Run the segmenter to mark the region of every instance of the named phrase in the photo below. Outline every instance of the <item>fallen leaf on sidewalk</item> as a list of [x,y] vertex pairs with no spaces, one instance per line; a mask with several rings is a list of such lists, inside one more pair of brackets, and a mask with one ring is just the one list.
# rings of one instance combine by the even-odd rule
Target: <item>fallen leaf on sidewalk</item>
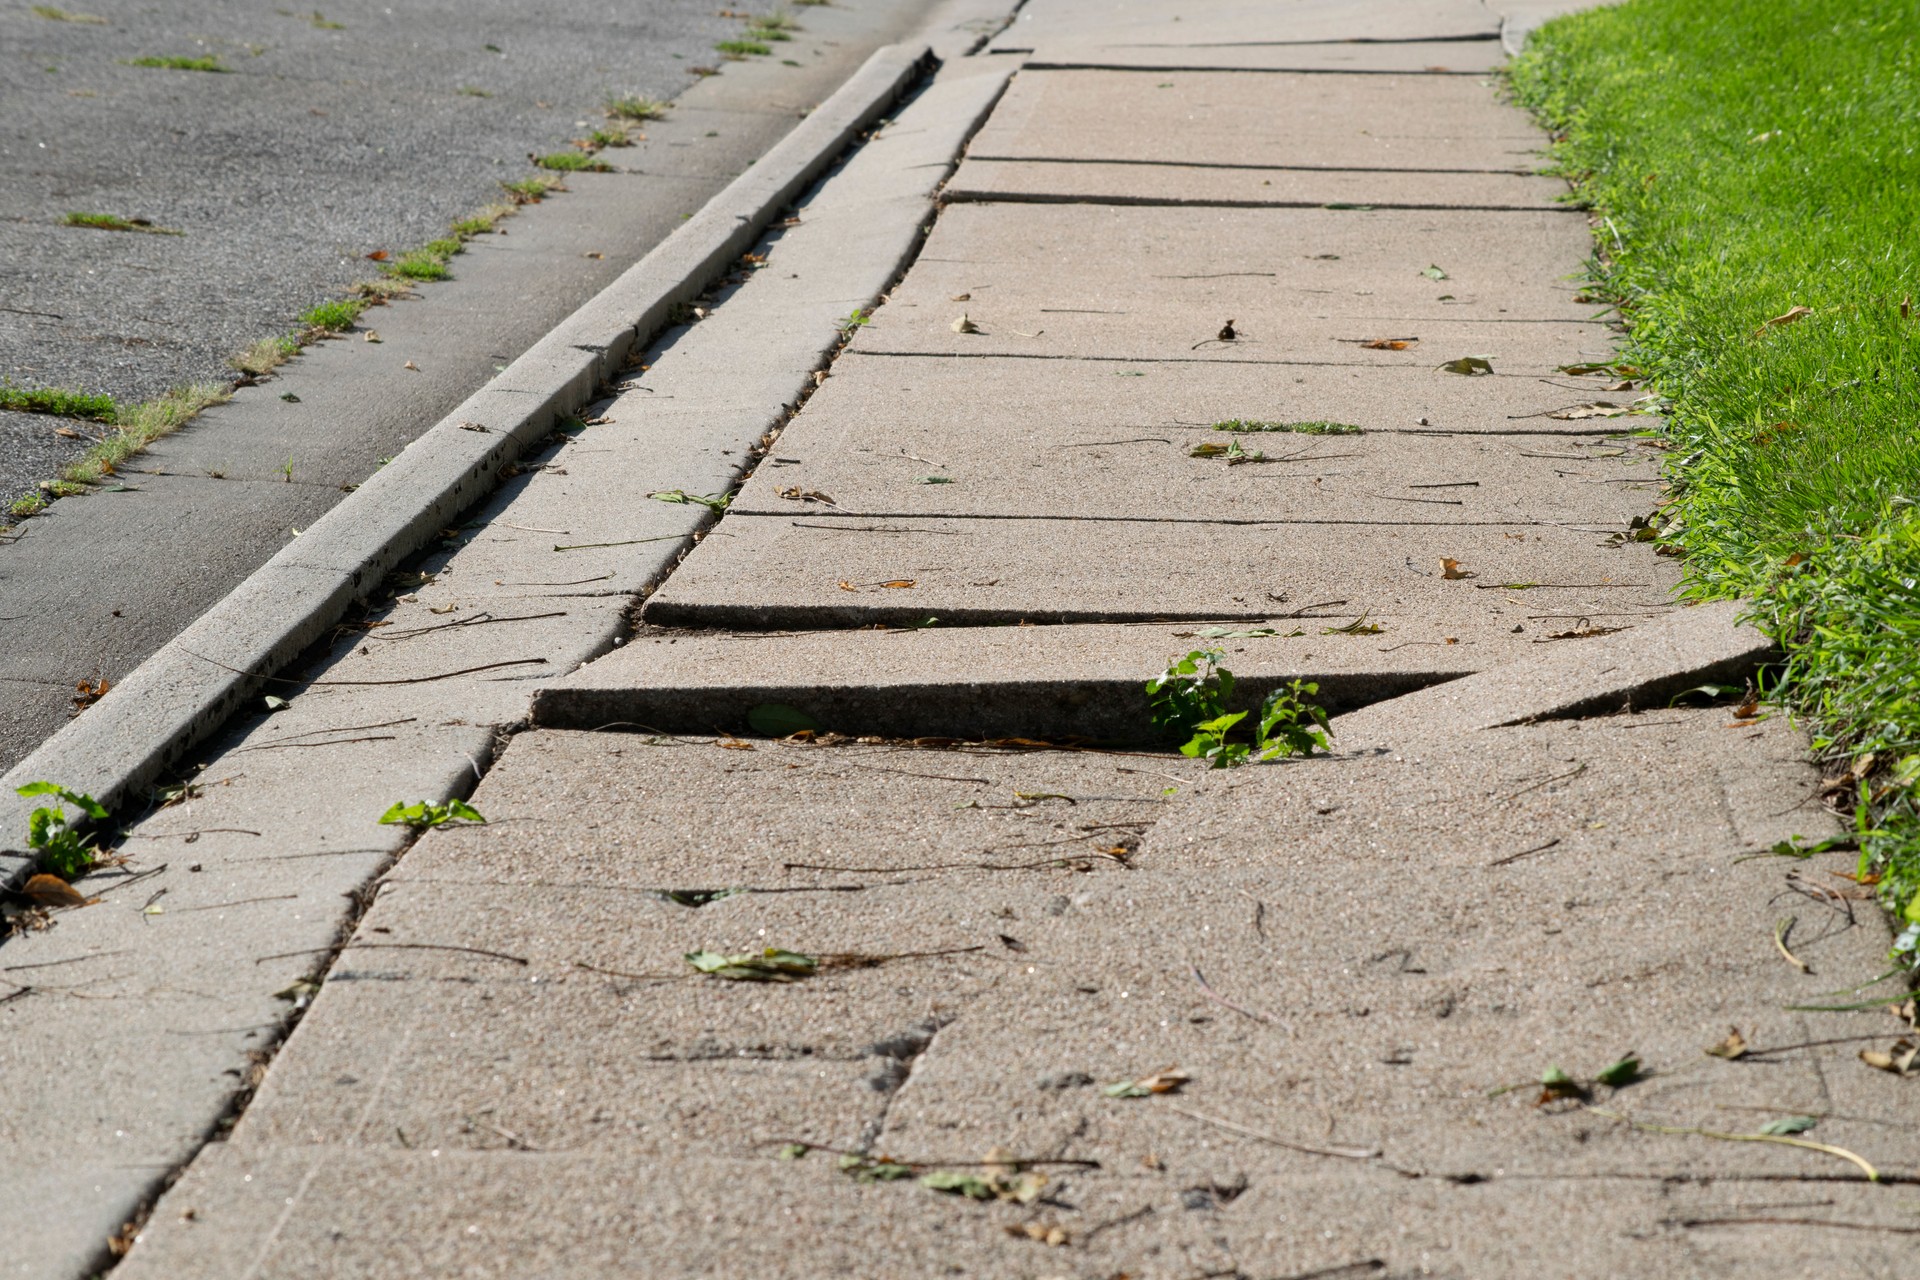
[[1440,561],[1443,567],[1442,577],[1446,580],[1463,580],[1478,577],[1477,573],[1462,568],[1458,560],[1441,556]]
[[1549,1066],[1540,1077],[1541,1092],[1535,1104],[1540,1105],[1563,1098],[1584,1098],[1588,1090],[1562,1069],[1556,1066]]
[[1920,1058],[1920,1045],[1909,1039],[1903,1038],[1894,1043],[1889,1051],[1863,1050],[1859,1053],[1860,1060],[1870,1067],[1903,1077],[1916,1072],[1916,1060]]
[[1008,1225],[1005,1229],[1010,1236],[1027,1239],[1053,1247],[1062,1247],[1070,1243],[1071,1239],[1064,1227],[1056,1224],[1051,1225],[1035,1222],[1022,1225]]
[[1126,1099],[1176,1092],[1190,1080],[1190,1076],[1174,1067],[1167,1067],[1137,1080],[1120,1082],[1102,1087],[1102,1093],[1111,1098]]
[[1800,1115],[1776,1119],[1761,1127],[1758,1133],[1764,1136],[1788,1136],[1809,1131],[1817,1126],[1818,1118],[1813,1116]]
[[1229,342],[1235,341],[1239,336],[1233,319],[1228,319],[1216,335],[1216,341]]
[[1453,360],[1445,362],[1438,366],[1439,370],[1467,376],[1492,375],[1494,371],[1488,358],[1480,356],[1464,356]]
[[1359,344],[1363,349],[1378,350],[1389,350],[1398,351],[1407,349],[1419,341],[1418,337],[1384,338],[1364,340]]
[[703,505],[714,511],[725,511],[731,500],[731,493],[707,495],[694,495],[679,489],[651,492],[647,496],[652,499],[670,503]]
[[388,260],[391,256],[389,251],[385,250],[377,250],[364,255],[369,260],[377,262],[383,262]]
[[970,301],[971,297],[970,292],[964,292],[955,295],[951,295],[950,301],[963,302]]
[[20,891],[33,905],[51,907],[81,907],[98,902],[99,898],[86,896],[58,877],[43,873],[31,876]]
[[841,1171],[860,1183],[896,1181],[916,1176],[912,1166],[897,1163],[887,1158],[870,1159],[851,1153],[840,1155],[838,1166]]
[[1767,319],[1755,332],[1756,337],[1770,328],[1776,328],[1793,324],[1813,313],[1810,307],[1796,305],[1780,315]]
[[1436,265],[1431,265],[1420,272],[1423,277],[1436,281],[1450,279],[1449,273]]
[[420,371],[419,366],[409,359],[403,366],[404,369],[417,372]]
[[1643,1078],[1645,1074],[1640,1060],[1636,1054],[1627,1054],[1615,1062],[1602,1069],[1595,1077],[1596,1082],[1616,1089],[1624,1087]]
[[1748,1052],[1749,1042],[1737,1028],[1730,1028],[1729,1034],[1723,1041],[1704,1050],[1706,1054],[1731,1061],[1741,1058]]
[[818,970],[818,962],[814,957],[769,946],[759,953],[724,954],[703,950],[684,954],[684,960],[700,973],[728,980],[790,983],[812,975]]
[[377,331],[368,329],[363,333],[363,340],[368,343],[378,344],[383,341],[382,337]]
[[831,496],[817,490],[803,488],[799,486],[788,486],[776,489],[776,495],[783,499],[799,501],[818,502],[828,505],[837,505]]
[[954,320],[950,326],[951,330],[958,334],[980,334],[984,332],[964,313],[960,317]]
[[1631,412],[1630,407],[1602,401],[1594,401],[1575,405],[1549,413],[1547,417],[1557,420],[1582,420],[1596,418],[1611,418],[1625,415]]
[[111,682],[104,677],[97,677],[91,680],[83,679],[75,683],[76,695],[72,700],[76,712],[83,710],[95,703],[111,689]]
[[60,437],[67,438],[85,438],[82,433],[69,427],[63,426],[53,428],[53,434]]
[[1386,629],[1378,624],[1369,622],[1365,613],[1350,623],[1342,626],[1325,628],[1321,634],[1374,635],[1383,634]]

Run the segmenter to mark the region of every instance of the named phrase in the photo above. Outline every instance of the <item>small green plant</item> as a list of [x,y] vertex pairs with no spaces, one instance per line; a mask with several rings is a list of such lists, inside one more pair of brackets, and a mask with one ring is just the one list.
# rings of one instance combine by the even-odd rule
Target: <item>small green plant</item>
[[585,140],[594,149],[625,147],[632,146],[633,142],[630,132],[623,126],[616,124],[607,129],[592,129]]
[[451,275],[444,256],[425,249],[419,249],[405,253],[384,267],[386,274],[396,278],[417,281],[439,281],[448,279]]
[[1233,419],[1214,423],[1212,429],[1216,431],[1239,433],[1280,432],[1326,435],[1359,434],[1363,429],[1356,425],[1327,421],[1282,422],[1277,421]]
[[215,73],[224,73],[228,71],[215,56],[195,57],[169,57],[143,56],[125,60],[125,65],[139,67]]
[[873,324],[873,313],[869,310],[856,308],[838,322],[839,331],[845,336],[851,336],[856,329]]
[[556,179],[549,179],[536,176],[512,182],[502,182],[502,187],[516,204],[539,203],[550,192],[565,190],[564,186]]
[[487,820],[472,806],[463,801],[456,799],[443,804],[425,801],[411,803],[396,802],[377,820],[382,824],[407,826],[417,831],[439,826],[455,821],[484,825]]
[[260,339],[242,353],[230,358],[229,365],[238,372],[257,377],[269,372],[293,357],[300,349],[301,343],[297,336],[288,335],[279,337]]
[[[108,813],[104,806],[89,795],[73,791],[52,782],[40,781],[17,787],[17,794],[23,797],[48,796],[54,800],[54,805],[35,808],[29,816],[28,846],[43,870],[70,881],[89,871],[97,860],[93,844],[74,830],[72,822],[83,816],[98,821],[106,820]],[[81,812],[71,820],[64,807],[72,804]]]
[[561,151],[535,157],[534,162],[538,167],[559,172],[606,172],[612,170],[610,165],[585,152],[575,151]]
[[326,301],[301,314],[300,322],[305,328],[330,333],[340,333],[350,329],[364,308],[364,303],[356,299]]
[[1260,707],[1252,743],[1230,740],[1230,733],[1252,713],[1227,711],[1235,683],[1231,672],[1220,665],[1225,655],[1217,650],[1195,650],[1176,660],[1145,685],[1154,724],[1177,735],[1191,735],[1180,751],[1188,757],[1209,760],[1216,769],[1327,750],[1329,729],[1325,711],[1307,700],[1319,692],[1316,683],[1295,680],[1269,694]]
[[715,50],[732,59],[738,60],[750,56],[769,56],[772,51],[769,45],[759,41],[747,39],[731,39],[717,42],[714,46]]
[[610,118],[641,122],[666,118],[668,104],[661,100],[641,95],[611,95],[605,100],[604,110]]
[[77,211],[71,211],[62,216],[64,225],[101,230],[178,236],[185,234],[175,229],[157,227],[144,218],[125,218],[118,215]]

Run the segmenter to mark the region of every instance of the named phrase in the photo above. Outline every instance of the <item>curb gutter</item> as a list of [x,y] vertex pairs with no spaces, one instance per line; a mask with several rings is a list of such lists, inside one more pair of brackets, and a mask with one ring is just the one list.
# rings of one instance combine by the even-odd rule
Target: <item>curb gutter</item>
[[[437,424],[133,672],[100,701],[0,778],[0,833],[22,832],[34,803],[14,794],[26,782],[49,778],[117,809],[213,732],[278,669],[324,635],[355,603],[370,598],[393,568],[423,548],[461,512],[493,490],[496,473],[546,436],[559,418],[589,400],[640,343],[666,327],[670,316],[755,243],[777,213],[793,201],[918,78],[933,52],[925,43],[880,48],[844,85],[664,242]],[[18,888],[33,868],[29,859],[0,853],[0,888]]]

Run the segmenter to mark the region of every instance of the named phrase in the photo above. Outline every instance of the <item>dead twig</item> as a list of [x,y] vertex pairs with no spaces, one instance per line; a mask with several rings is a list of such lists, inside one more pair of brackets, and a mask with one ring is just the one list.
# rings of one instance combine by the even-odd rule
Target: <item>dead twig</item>
[[1552,848],[1562,843],[1561,838],[1556,837],[1542,844],[1526,850],[1500,858],[1488,864],[1488,868],[1502,867]]
[[277,683],[311,686],[388,686],[427,683],[500,668],[529,665],[548,665],[549,659],[542,657],[501,661],[428,676],[378,680],[347,680],[309,679],[255,674],[189,650],[181,649],[188,655],[232,673]]
[[1773,937],[1774,945],[1786,960],[1806,975],[1813,972],[1808,964],[1794,955],[1787,947],[1786,940],[1797,921],[1797,917],[1786,917],[1776,922]]
[[1378,1148],[1319,1147],[1293,1142],[1232,1122],[1189,1110],[1167,1102],[1166,1108],[1187,1118],[1275,1146],[1309,1155],[1366,1161],[1380,1159],[1384,1153]]
[[1692,1127],[1656,1125],[1636,1120],[1628,1116],[1589,1104],[1581,1104],[1583,1109],[1627,1124],[1640,1131],[1660,1134],[1698,1136],[1720,1141],[1773,1143],[1815,1151],[1848,1161],[1860,1168],[1870,1182],[1880,1182],[1880,1176],[1874,1166],[1853,1152],[1836,1146],[1784,1135],[1760,1134],[1737,1134]]
[[[1291,1029],[1288,1024],[1272,1016],[1244,1007],[1220,995],[1207,981],[1197,966],[1191,966],[1192,976],[1205,996],[1221,1006],[1254,1020],[1270,1025],[1278,1027],[1291,1036]],[[1264,903],[1260,908],[1264,911]]]

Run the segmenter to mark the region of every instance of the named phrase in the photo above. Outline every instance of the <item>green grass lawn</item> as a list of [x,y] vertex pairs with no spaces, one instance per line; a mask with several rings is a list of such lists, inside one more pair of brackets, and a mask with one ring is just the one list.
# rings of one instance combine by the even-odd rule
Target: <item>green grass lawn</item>
[[1634,0],[1546,25],[1513,67],[1514,90],[1560,137],[1555,158],[1596,212],[1595,292],[1618,306],[1632,328],[1627,357],[1671,403],[1670,487],[1661,539],[1684,552],[1688,591],[1697,598],[1747,596],[1790,657],[1773,693],[1805,722],[1829,777],[1849,776],[1866,871],[1879,875],[1883,898],[1910,925],[1899,940],[1910,964],[1920,958],[1920,504],[1920,0]]

